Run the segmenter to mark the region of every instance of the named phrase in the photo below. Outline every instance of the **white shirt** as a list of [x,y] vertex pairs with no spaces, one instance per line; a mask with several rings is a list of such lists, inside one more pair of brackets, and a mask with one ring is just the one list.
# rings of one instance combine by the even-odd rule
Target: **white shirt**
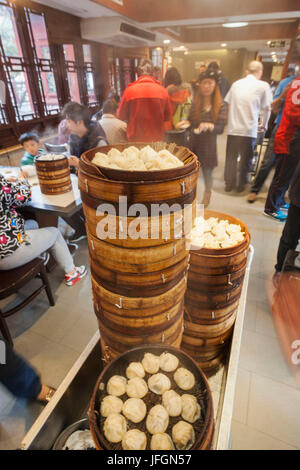
[[112,114],[103,114],[99,122],[105,132],[108,143],[110,145],[127,142],[126,135],[127,124]]
[[245,136],[255,138],[257,137],[259,116],[261,109],[263,112],[263,122],[262,124],[266,129],[271,110],[270,107],[273,99],[271,89],[268,83],[257,79],[253,74],[249,74],[244,78],[233,83],[224,100],[229,104],[229,108],[227,134],[230,135]]

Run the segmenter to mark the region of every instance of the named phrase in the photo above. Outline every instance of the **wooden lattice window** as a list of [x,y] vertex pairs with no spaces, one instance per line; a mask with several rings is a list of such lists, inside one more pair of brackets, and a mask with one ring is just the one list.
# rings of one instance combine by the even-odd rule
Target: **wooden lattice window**
[[25,15],[29,33],[34,59],[34,63],[38,78],[38,82],[44,108],[44,112],[45,116],[58,114],[61,108],[58,97],[54,63],[51,56],[51,52],[48,40],[46,26],[44,16],[42,13],[37,13],[25,7]]
[[[5,75],[9,94],[14,111],[16,122],[31,120],[40,116],[39,115],[35,100],[33,98],[29,80],[30,64],[28,58],[24,53],[13,6],[9,4],[0,3],[0,61]],[[7,114],[5,105],[1,105],[1,113],[0,122],[3,124],[7,123]]]

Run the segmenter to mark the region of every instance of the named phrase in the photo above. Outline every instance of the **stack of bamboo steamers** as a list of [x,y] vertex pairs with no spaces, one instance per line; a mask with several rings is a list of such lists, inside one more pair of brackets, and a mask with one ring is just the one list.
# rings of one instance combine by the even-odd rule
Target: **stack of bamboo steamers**
[[227,214],[206,210],[203,215],[206,220],[212,217],[222,220],[227,220],[229,223],[239,225],[244,235],[244,240],[231,247],[215,249],[210,248],[192,249],[190,255],[187,290],[185,296],[185,327],[181,347],[186,353],[190,354],[200,367],[207,373],[216,371],[226,358],[231,340],[246,268],[250,241],[250,236],[247,228],[243,222]]
[[[106,153],[113,147],[109,146],[90,150],[83,154],[80,161],[79,183],[85,216],[89,248],[94,306],[99,325],[102,349],[107,362],[121,353],[139,345],[160,343],[180,348],[184,321],[184,295],[186,290],[188,261],[189,253],[186,248],[184,226],[184,207],[189,207],[190,215],[196,202],[196,194],[199,165],[197,158],[187,148],[179,147],[174,144],[158,143],[150,145],[157,151],[166,148],[185,164],[175,169],[150,171],[128,171],[99,167],[90,163],[97,152]],[[140,149],[147,144],[122,144],[113,146],[121,151],[132,145]],[[156,213],[153,205],[160,205],[163,213]],[[143,236],[138,238],[133,234],[141,231]],[[170,206],[175,207],[175,212],[169,213]]]

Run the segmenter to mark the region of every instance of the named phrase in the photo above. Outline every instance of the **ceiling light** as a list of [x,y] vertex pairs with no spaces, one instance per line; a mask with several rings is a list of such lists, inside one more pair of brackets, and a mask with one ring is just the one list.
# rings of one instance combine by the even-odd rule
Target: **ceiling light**
[[169,44],[170,42],[170,40],[168,39],[166,39],[162,42],[165,44]]
[[221,47],[226,47],[227,45],[227,43],[223,43],[222,42]]
[[183,45],[182,44],[179,48],[183,50],[184,48],[185,50],[185,46]]
[[248,22],[234,22],[232,23],[225,23],[221,25],[224,27],[229,28],[233,28],[244,27],[248,25]]

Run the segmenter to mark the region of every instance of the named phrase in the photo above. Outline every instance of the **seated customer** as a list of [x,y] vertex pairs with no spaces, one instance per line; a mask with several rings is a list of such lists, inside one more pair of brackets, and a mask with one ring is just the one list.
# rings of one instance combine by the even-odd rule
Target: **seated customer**
[[70,155],[69,159],[70,165],[77,167],[79,166],[79,161],[81,154],[90,149],[100,146],[107,145],[105,132],[97,121],[91,121],[89,109],[75,102],[70,102],[63,108],[63,115],[66,120],[71,133],[69,139],[70,151]]
[[103,105],[103,113],[101,118],[99,122],[104,130],[107,137],[108,143],[110,145],[127,142],[126,135],[127,124],[123,121],[117,118],[116,114],[118,107],[117,102],[113,99],[107,99]]
[[28,132],[21,135],[19,139],[19,142],[23,147],[25,151],[20,163],[21,169],[20,175],[25,178],[36,175],[36,169],[34,163],[34,158],[40,155],[47,154],[45,150],[41,148],[42,145],[39,139],[38,135],[32,132]]
[[63,269],[65,273],[65,283],[70,286],[74,284],[86,275],[87,271],[85,266],[75,267],[70,253],[65,241],[57,228],[53,227],[49,227],[32,230],[26,230],[23,217],[19,215],[16,209],[25,205],[30,198],[31,193],[29,184],[25,181],[14,182],[14,178],[5,179],[0,173],[0,218],[1,222],[0,241],[0,270],[10,270],[21,266],[42,255],[45,251],[50,250],[57,262]]

